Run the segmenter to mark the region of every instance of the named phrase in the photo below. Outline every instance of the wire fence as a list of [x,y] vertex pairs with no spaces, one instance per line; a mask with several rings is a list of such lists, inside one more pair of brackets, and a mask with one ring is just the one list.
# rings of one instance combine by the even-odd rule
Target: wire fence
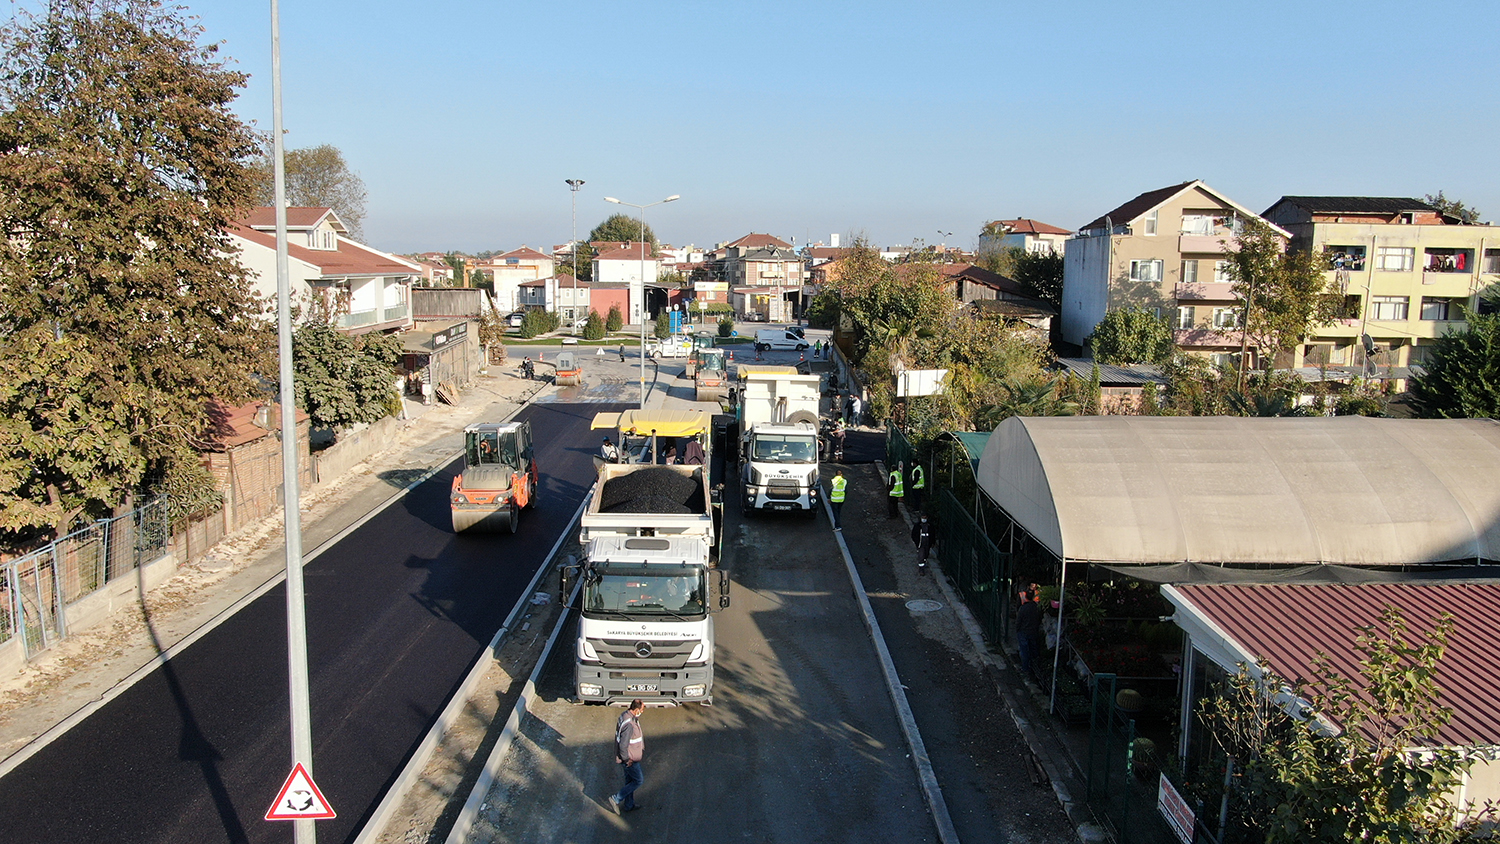
[[23,556],[0,563],[0,644],[20,636],[28,659],[67,635],[65,608],[105,587],[109,582],[167,554],[171,540],[165,498],[158,498],[125,515],[98,521]]

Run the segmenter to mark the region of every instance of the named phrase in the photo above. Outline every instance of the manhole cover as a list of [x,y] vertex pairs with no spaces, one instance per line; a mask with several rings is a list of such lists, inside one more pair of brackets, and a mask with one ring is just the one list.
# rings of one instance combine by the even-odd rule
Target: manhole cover
[[944,605],[937,601],[925,599],[917,599],[906,602],[905,606],[912,612],[930,612],[942,609]]

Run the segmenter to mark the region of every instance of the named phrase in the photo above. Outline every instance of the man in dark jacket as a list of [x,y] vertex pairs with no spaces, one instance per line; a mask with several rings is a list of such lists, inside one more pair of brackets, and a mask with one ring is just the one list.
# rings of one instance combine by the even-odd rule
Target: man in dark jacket
[[1041,638],[1041,610],[1037,600],[1037,588],[1034,584],[1019,593],[1021,601],[1017,616],[1017,635],[1021,669],[1023,673],[1034,675],[1036,659],[1039,653]]
[[643,784],[643,774],[641,766],[644,744],[639,719],[644,710],[643,700],[635,699],[620,717],[617,724],[616,745],[616,762],[622,766],[625,782],[620,791],[609,798],[612,808],[618,813],[630,812],[642,807],[634,801],[634,792]]
[[933,527],[927,515],[923,514],[913,526],[911,532],[911,537],[918,553],[917,566],[919,573],[925,573],[927,569],[927,561],[933,539]]

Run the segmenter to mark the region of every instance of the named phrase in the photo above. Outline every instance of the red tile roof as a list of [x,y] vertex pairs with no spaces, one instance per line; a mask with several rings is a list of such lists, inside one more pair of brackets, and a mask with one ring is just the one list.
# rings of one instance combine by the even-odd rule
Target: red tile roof
[[[333,215],[336,222],[338,218],[330,207],[288,207],[286,210],[287,224],[289,228],[310,228],[315,226],[326,217]],[[255,229],[275,228],[275,208],[268,206],[261,206],[254,209],[246,219],[245,224]],[[340,231],[346,230],[339,220],[335,228]]]
[[990,224],[1004,226],[1010,231],[1025,234],[1048,234],[1067,235],[1072,233],[1068,230],[1026,218],[1019,218],[1014,220],[1000,220]]
[[729,247],[754,248],[774,247],[791,248],[791,244],[769,234],[751,233],[726,245]]
[[505,259],[532,260],[551,260],[551,256],[543,254],[526,246],[520,248],[495,257],[492,261],[501,261]]
[[[638,243],[619,245],[607,251],[601,250],[596,256],[596,260],[627,260],[640,261],[643,257],[643,244]],[[644,256],[645,260],[654,260],[650,253],[650,245],[645,243]]]
[[[418,272],[413,267],[394,258],[344,238],[339,237],[337,250],[316,250],[288,243],[288,255],[320,268],[322,276],[409,275]],[[274,235],[252,229],[243,225],[231,224],[230,233],[272,249],[276,247]]]
[[[216,400],[207,403],[208,429],[205,433],[205,442],[200,445],[204,450],[222,452],[257,440],[269,435],[271,431],[254,424],[255,414],[266,402],[255,400],[235,407]],[[267,422],[272,428],[279,429],[279,419],[274,406]],[[309,414],[299,408],[296,412],[296,422],[300,424],[310,419]]]
[[1290,679],[1310,679],[1315,656],[1325,652],[1333,669],[1351,680],[1359,680],[1358,661],[1364,657],[1355,649],[1356,627],[1375,624],[1379,632],[1379,615],[1387,605],[1401,609],[1408,627],[1408,640],[1430,631],[1438,611],[1453,612],[1457,620],[1439,668],[1440,702],[1453,711],[1453,718],[1436,738],[1450,746],[1500,744],[1500,704],[1495,695],[1496,676],[1500,676],[1500,582],[1467,583],[1392,583],[1235,585],[1179,585],[1174,588],[1245,651],[1268,662],[1278,673]]

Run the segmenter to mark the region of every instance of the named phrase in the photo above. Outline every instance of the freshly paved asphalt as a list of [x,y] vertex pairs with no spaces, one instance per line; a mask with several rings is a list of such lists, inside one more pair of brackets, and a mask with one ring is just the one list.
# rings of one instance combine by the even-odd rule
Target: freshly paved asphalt
[[[594,476],[589,422],[595,412],[624,406],[551,403],[528,408],[517,417],[532,420],[543,479],[537,508],[524,514],[517,535],[454,536],[446,498],[457,463],[450,465],[305,566],[316,781],[339,815],[317,825],[320,842],[349,841],[507,615],[582,500]],[[284,590],[280,586],[261,597],[0,780],[0,819],[4,840],[34,842],[123,841],[160,843],[291,841],[291,824],[262,820],[290,768]]]

